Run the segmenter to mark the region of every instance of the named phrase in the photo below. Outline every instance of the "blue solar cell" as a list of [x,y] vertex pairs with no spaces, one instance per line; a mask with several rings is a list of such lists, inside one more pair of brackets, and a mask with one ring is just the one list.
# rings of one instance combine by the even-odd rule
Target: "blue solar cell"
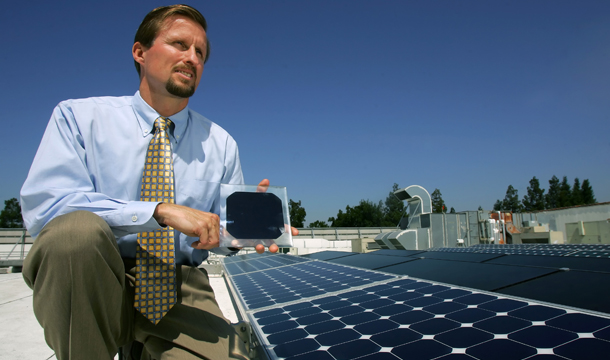
[[533,324],[529,321],[520,319],[510,316],[496,316],[485,320],[474,323],[474,327],[487,331],[494,334],[508,334],[530,326]]
[[358,358],[358,360],[397,360],[398,358],[394,355],[390,353],[384,352],[380,352],[372,354],[362,357]]
[[309,334],[321,334],[335,330],[342,329],[347,326],[342,322],[337,320],[330,320],[332,321],[327,321],[319,323],[312,325],[306,326],[305,329]]
[[292,311],[289,313],[291,317],[295,318],[312,315],[315,314],[323,312],[321,311],[323,310],[316,306],[313,306],[314,305],[310,303],[306,303],[312,306],[304,308],[297,310]]
[[348,298],[347,300],[355,304],[359,304],[365,302],[374,300],[379,299],[379,296],[372,294],[367,294],[359,296]]
[[277,333],[266,337],[270,344],[277,345],[285,343],[292,341],[306,338],[309,334],[303,329],[299,328]]
[[318,313],[320,314],[316,314],[300,317],[296,320],[300,325],[309,325],[325,321],[332,319],[331,315],[327,313]]
[[390,330],[400,327],[398,323],[385,319],[380,319],[369,322],[355,326],[354,329],[360,333],[364,335],[373,335]]
[[407,328],[396,328],[396,329],[381,333],[375,335],[371,337],[371,340],[383,347],[394,347],[408,343],[422,338],[422,335],[414,331]]
[[258,323],[262,326],[280,322],[282,321],[289,320],[291,317],[287,314],[280,314],[278,315],[277,315],[266,317],[259,319]]
[[332,355],[338,360],[349,360],[365,355],[374,353],[380,350],[380,346],[369,340],[360,339],[338,345],[333,346],[328,349],[328,352]]
[[451,353],[452,348],[434,340],[420,340],[396,347],[391,352],[402,359],[417,360],[428,360],[437,358],[437,357]]
[[378,319],[381,317],[380,316],[372,312],[362,312],[364,313],[360,313],[352,315],[351,315],[341,318],[342,322],[348,325],[356,325],[374,320]]
[[356,331],[352,329],[342,329],[334,331],[325,333],[321,335],[316,336],[315,339],[317,341],[322,345],[327,346],[331,346],[343,343],[360,338],[361,334]]
[[410,292],[405,292],[387,297],[395,301],[405,301],[410,300],[424,296],[423,295],[423,294],[412,291],[408,291]]
[[443,302],[443,299],[438,298],[433,296],[422,296],[424,297],[419,297],[411,300],[405,301],[405,303],[411,306],[416,307],[423,307]]
[[434,360],[477,360],[474,358],[466,354],[457,353],[454,353],[443,356],[442,356]]
[[335,310],[329,311],[329,315],[330,314],[334,317],[341,317],[358,313],[364,312],[365,310],[364,308],[357,305],[349,305],[351,306],[340,308]]
[[303,309],[312,307],[313,305],[312,303],[308,302],[301,302],[303,303],[298,303],[296,304],[285,306],[282,311],[282,309],[273,309],[275,310],[283,312],[284,311],[290,312]]
[[601,359],[610,354],[610,342],[598,339],[588,338],[583,338],[568,343],[554,349],[555,354],[563,356],[573,360],[580,360]]
[[473,292],[469,291],[460,289],[451,289],[449,290],[443,291],[435,293],[434,296],[437,297],[444,299],[453,299],[471,294]]
[[376,309],[391,305],[395,303],[394,301],[387,299],[377,299],[369,301],[360,303],[358,305],[366,309]]
[[444,317],[463,323],[474,323],[478,321],[490,318],[496,315],[495,313],[486,310],[475,308],[469,308],[460,310],[447,315]]
[[505,339],[495,339],[472,347],[467,349],[466,353],[480,359],[509,360],[517,360],[524,359],[530,356],[537,354],[536,348]]
[[541,348],[553,348],[578,338],[578,334],[555,328],[548,326],[532,326],[508,335],[509,339],[515,340],[528,345]]
[[453,348],[467,348],[476,345],[494,338],[493,334],[470,327],[460,327],[435,336],[434,339]]
[[394,305],[387,306],[380,308],[374,310],[375,313],[382,316],[390,316],[412,310],[413,308],[409,306],[402,304],[392,304]]
[[474,294],[468,295],[462,297],[456,298],[454,301],[464,304],[469,305],[476,305],[480,304],[497,299],[497,298],[498,297],[489,295],[478,293]]
[[274,347],[273,350],[279,357],[288,357],[297,355],[316,350],[320,348],[320,344],[313,339],[302,339],[299,340],[281,344]]
[[501,313],[507,312],[521,308],[529,304],[526,302],[509,299],[497,299],[483,304],[478,306],[480,308]]
[[606,327],[610,326],[610,320],[608,319],[597,317],[591,315],[579,313],[569,313],[571,314],[566,314],[545,322],[547,325],[570,331],[581,333],[592,333]]
[[527,320],[534,321],[545,321],[566,313],[566,311],[561,309],[553,308],[547,306],[537,305],[531,305],[526,307],[511,311],[508,314],[515,317]]
[[254,317],[260,318],[281,314],[284,312],[282,309],[272,309],[265,311],[261,311],[254,314],[256,316]]
[[296,328],[300,325],[297,322],[293,321],[287,321],[285,322],[280,323],[264,326],[262,327],[262,331],[266,334],[271,334]]
[[326,351],[315,351],[303,354],[292,357],[287,358],[286,360],[336,360],[335,358]]
[[446,331],[454,329],[460,327],[460,323],[444,318],[435,318],[417,323],[410,326],[410,328],[416,331],[425,335],[436,335]]
[[424,307],[423,310],[439,315],[444,314],[448,314],[460,310],[464,309],[468,306],[450,301],[447,302],[442,302],[437,304]]
[[407,325],[413,324],[422,321],[429,319],[434,317],[434,315],[430,313],[424,311],[418,310],[415,310],[396,315],[390,317],[390,319],[400,324]]
[[595,332],[594,335],[597,338],[603,339],[609,341],[610,341],[610,327],[609,327],[602,330]]
[[320,308],[328,311],[352,305],[352,303],[348,301],[342,300],[341,301],[337,301],[323,304],[319,305]]

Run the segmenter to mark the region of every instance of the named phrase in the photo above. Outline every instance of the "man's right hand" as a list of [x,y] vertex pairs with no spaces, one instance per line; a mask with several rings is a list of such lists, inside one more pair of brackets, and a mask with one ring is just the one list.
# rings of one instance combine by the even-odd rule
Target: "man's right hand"
[[218,215],[175,204],[165,203],[159,203],[156,208],[153,216],[158,223],[169,226],[190,237],[197,237],[199,240],[190,245],[197,249],[202,249],[209,250],[219,246],[220,219]]

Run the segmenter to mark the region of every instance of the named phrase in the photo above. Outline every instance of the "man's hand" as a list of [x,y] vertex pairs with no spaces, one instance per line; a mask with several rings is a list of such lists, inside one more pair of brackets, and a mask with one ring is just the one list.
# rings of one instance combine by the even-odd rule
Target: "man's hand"
[[[258,184],[257,191],[258,192],[266,192],[268,187],[269,187],[270,183],[268,179],[264,179]],[[269,243],[268,246],[270,252],[275,253],[279,250],[279,247],[274,243]],[[260,254],[264,253],[265,249],[265,245],[263,244],[258,244],[255,248],[256,252]],[[295,236],[299,233],[297,229],[293,227],[291,227],[291,232],[293,236]]]
[[220,220],[218,215],[211,213],[205,212],[179,205],[167,203],[159,203],[156,208],[153,216],[159,224],[164,224],[171,227],[188,236],[199,238],[199,240],[190,245],[197,249],[202,249],[209,250],[219,246]]

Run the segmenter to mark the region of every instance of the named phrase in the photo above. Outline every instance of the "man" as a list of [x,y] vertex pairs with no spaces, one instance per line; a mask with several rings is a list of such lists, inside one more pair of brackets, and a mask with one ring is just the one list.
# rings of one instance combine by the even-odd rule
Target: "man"
[[[109,359],[115,355],[118,348],[135,340],[144,344],[142,359],[247,358],[247,352],[232,327],[219,310],[205,273],[195,268],[209,255],[207,250],[227,255],[239,249],[219,248],[219,205],[216,200],[221,183],[242,184],[243,179],[236,142],[227,132],[186,106],[200,81],[205,62],[209,56],[206,21],[198,11],[185,4],[154,9],[146,16],[136,34],[132,52],[140,78],[139,91],[132,97],[105,97],[63,101],[55,109],[21,192],[24,219],[30,234],[37,239],[24,264],[24,279],[34,291],[34,312],[45,331],[45,339],[59,359]],[[161,303],[157,297],[146,292],[146,258],[164,266],[162,276],[171,275],[171,282],[160,284],[173,296],[160,314],[146,313],[147,306],[134,307],[134,300],[146,299],[152,305]],[[156,234],[169,242],[157,242],[170,250],[171,260],[156,260],[152,246],[145,245],[147,234]],[[152,178],[149,171],[153,152],[155,157]],[[264,179],[259,185],[264,188],[270,184]],[[272,244],[269,251],[276,252],[278,247]],[[157,161],[162,164],[157,178]],[[256,251],[265,251],[260,244]]]

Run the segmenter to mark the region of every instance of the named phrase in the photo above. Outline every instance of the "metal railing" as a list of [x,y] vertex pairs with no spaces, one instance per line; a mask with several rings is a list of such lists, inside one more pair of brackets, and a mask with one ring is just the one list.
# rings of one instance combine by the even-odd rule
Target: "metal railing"
[[23,267],[23,262],[31,245],[33,240],[24,228],[0,228],[0,266],[3,267],[9,266],[18,267]]
[[400,230],[398,227],[365,227],[343,228],[332,228],[298,228],[300,234],[295,237],[304,239],[311,238],[322,238],[328,240],[352,240],[366,238],[373,238],[383,232],[388,232]]

